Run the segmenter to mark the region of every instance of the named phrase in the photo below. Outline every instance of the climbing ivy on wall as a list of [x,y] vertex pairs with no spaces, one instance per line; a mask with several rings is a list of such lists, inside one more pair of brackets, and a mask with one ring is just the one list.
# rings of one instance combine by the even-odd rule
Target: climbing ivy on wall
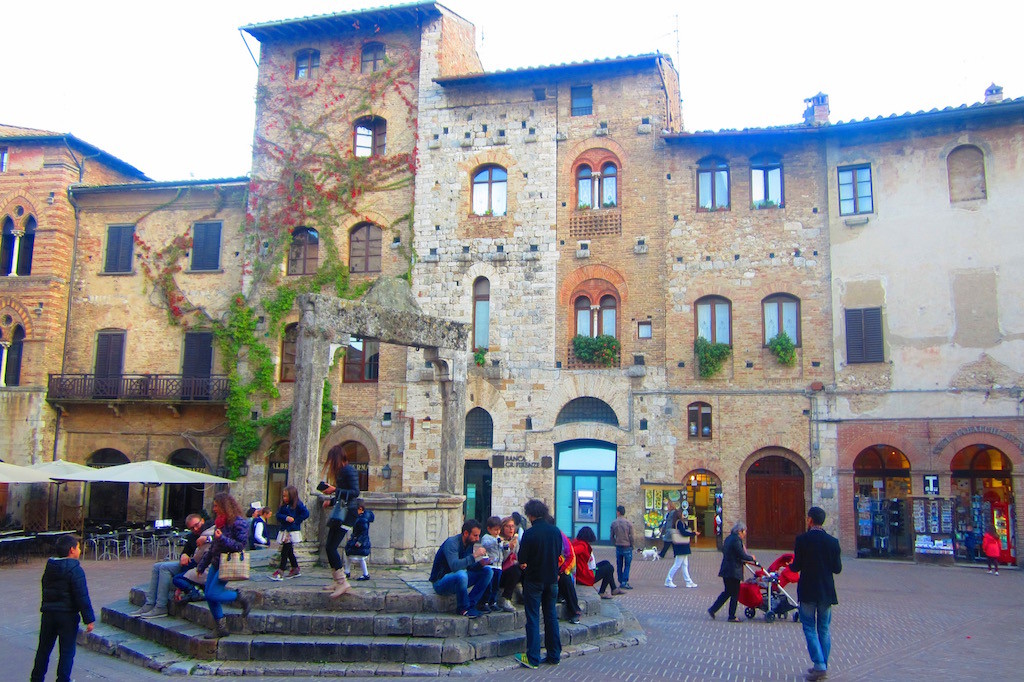
[[[383,110],[387,102],[391,129],[416,131],[414,94],[418,65],[411,53],[392,50],[381,71],[361,74],[359,51],[339,47],[322,57],[318,79],[294,79],[293,62],[267,65],[257,91],[258,120],[255,141],[255,168],[245,196],[246,216],[238,227],[243,239],[242,281],[226,312],[217,316],[196,303],[178,279],[192,244],[191,226],[158,247],[139,236],[146,217],[188,198],[189,190],[182,190],[173,199],[141,216],[136,222],[136,243],[141,272],[152,287],[151,302],[166,309],[172,325],[213,328],[230,386],[226,409],[227,443],[224,462],[233,476],[259,447],[268,432],[277,438],[287,437],[291,422],[291,407],[255,421],[251,417],[257,406],[264,412],[278,396],[274,356],[268,344],[280,343],[281,322],[289,315],[299,294],[328,291],[342,298],[359,299],[372,283],[364,280],[354,286],[335,235],[337,227],[363,221],[377,223],[368,214],[382,193],[412,187],[416,169],[416,151],[363,157],[353,155],[354,121]],[[319,264],[314,274],[286,277],[283,266],[295,230],[301,226],[318,231]],[[407,260],[406,280],[415,258],[412,248],[412,209],[381,229],[399,238],[399,254]],[[330,384],[325,382],[321,438],[330,429]],[[198,220],[216,219],[226,204],[226,193],[217,187],[218,206]],[[394,112],[404,110],[404,121]],[[265,326],[258,323],[262,310]]]

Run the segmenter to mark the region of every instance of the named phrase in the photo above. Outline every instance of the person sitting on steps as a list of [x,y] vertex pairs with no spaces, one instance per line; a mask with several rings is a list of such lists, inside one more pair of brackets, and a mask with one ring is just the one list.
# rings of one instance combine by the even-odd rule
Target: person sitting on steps
[[474,519],[468,519],[463,524],[461,533],[448,538],[441,545],[436,553],[429,578],[436,594],[452,594],[456,596],[458,613],[473,619],[483,615],[474,606],[480,599],[489,585],[490,571],[479,570],[487,563],[486,550],[482,547],[473,547],[479,542],[481,533],[481,524]]

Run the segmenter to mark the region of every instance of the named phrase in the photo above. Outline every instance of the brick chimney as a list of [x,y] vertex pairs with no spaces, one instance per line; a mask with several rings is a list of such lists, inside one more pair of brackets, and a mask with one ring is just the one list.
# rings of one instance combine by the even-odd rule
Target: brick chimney
[[985,97],[984,102],[985,104],[998,103],[1003,100],[1003,88],[993,83],[985,90]]
[[807,105],[803,115],[804,121],[806,125],[810,125],[821,126],[829,123],[829,98],[827,94],[819,93],[810,98],[804,100]]

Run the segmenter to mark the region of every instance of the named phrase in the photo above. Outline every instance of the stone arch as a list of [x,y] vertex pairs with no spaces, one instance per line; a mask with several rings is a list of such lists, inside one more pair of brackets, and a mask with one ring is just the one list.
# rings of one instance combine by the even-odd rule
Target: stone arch
[[472,408],[479,407],[487,411],[491,416],[493,423],[493,443],[503,443],[511,433],[511,416],[506,402],[499,391],[488,381],[477,381],[467,385],[467,395],[466,410],[467,414]]
[[[0,297],[0,333],[3,339],[8,340],[12,337],[13,331],[15,327],[20,325],[24,329],[26,341],[32,337],[33,331],[31,317],[28,310],[17,300],[9,297]],[[11,319],[10,323],[6,322],[8,315]]]
[[354,421],[346,421],[333,428],[323,440],[320,447],[320,466],[326,461],[326,454],[333,447],[348,441],[357,441],[365,446],[372,462],[379,460],[379,446],[371,432],[364,426]]
[[858,455],[866,449],[879,444],[889,445],[902,453],[910,462],[912,468],[921,467],[923,463],[915,461],[915,449],[910,440],[894,430],[886,432],[876,432],[864,435],[856,439],[841,445],[838,452],[838,468],[843,472],[852,472],[854,462]]
[[562,308],[568,306],[573,293],[582,283],[592,279],[599,279],[607,281],[615,287],[619,294],[621,303],[625,304],[628,299],[629,290],[626,280],[618,270],[602,264],[594,264],[581,267],[568,274],[562,282],[558,292],[558,305]]
[[[614,410],[619,420],[620,427],[605,427],[619,433],[629,427],[620,426],[629,422],[623,417],[629,414],[628,396],[615,381],[590,373],[577,375],[560,382],[556,390],[552,391],[545,407],[534,418],[534,430],[554,428],[554,421],[563,406],[577,397],[594,397],[602,400]],[[572,424],[556,427],[559,428],[570,428]],[[597,424],[587,423],[595,428]]]
[[937,443],[933,451],[937,458],[936,469],[949,472],[952,461],[956,454],[968,446],[983,443],[1002,451],[1010,461],[1015,472],[1024,471],[1024,454],[1020,439],[1012,434],[993,427],[967,427],[955,431],[947,436]]
[[[10,217],[17,228],[24,228],[25,222],[30,216],[35,216],[38,222],[39,214],[37,208],[32,200],[24,194],[18,193],[0,203],[0,217]],[[16,208],[20,206],[24,211],[19,215]]]
[[[578,141],[567,150],[563,156],[559,177],[569,178],[574,176],[573,170],[579,157],[590,150],[599,149],[605,149],[617,158],[620,164],[627,164],[628,153],[620,144],[608,137],[595,137]],[[622,172],[622,165],[618,171]]]

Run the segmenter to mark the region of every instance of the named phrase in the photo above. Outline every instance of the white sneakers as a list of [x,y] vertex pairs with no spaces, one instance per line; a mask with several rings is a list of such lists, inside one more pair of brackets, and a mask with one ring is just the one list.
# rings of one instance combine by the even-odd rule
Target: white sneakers
[[666,579],[665,584],[666,587],[671,588],[676,588],[677,586],[672,580],[668,579]]
[[690,588],[696,588],[699,586],[695,583],[691,582],[685,585],[685,587]]

